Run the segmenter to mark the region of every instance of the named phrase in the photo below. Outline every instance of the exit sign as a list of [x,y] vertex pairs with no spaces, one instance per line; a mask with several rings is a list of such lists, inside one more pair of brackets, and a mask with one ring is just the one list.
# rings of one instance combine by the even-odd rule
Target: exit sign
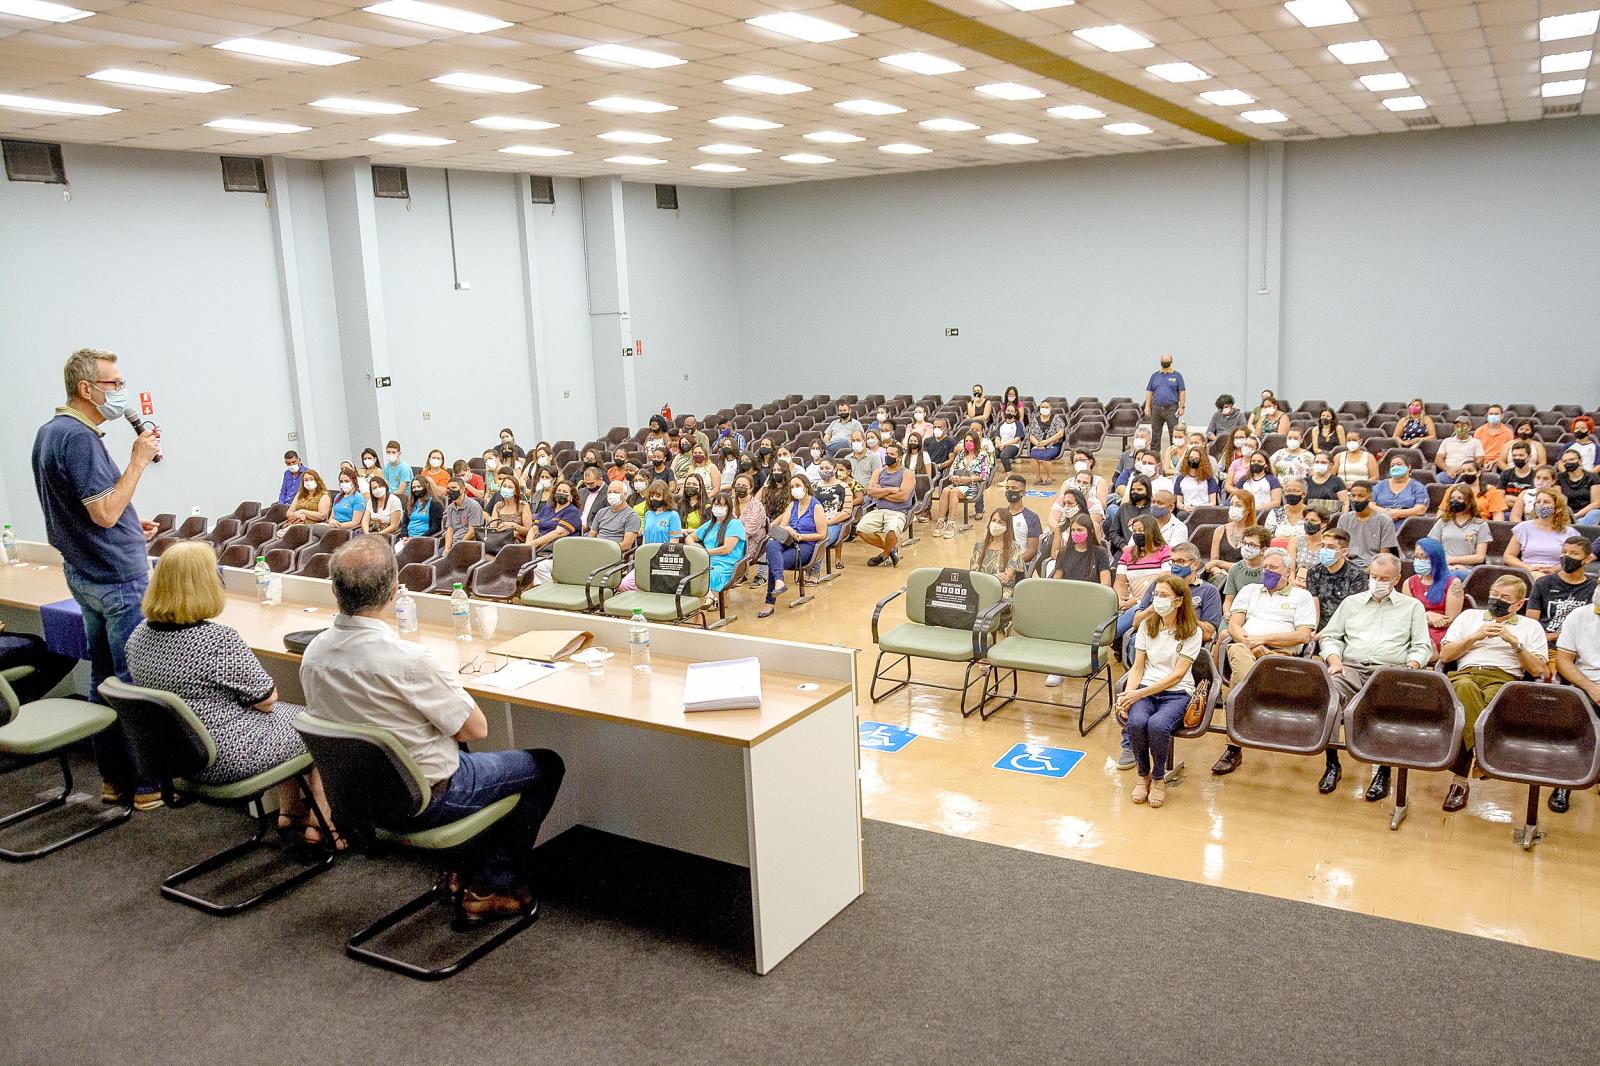
[[947,337],[957,337],[959,334],[959,328],[946,328],[943,333]]

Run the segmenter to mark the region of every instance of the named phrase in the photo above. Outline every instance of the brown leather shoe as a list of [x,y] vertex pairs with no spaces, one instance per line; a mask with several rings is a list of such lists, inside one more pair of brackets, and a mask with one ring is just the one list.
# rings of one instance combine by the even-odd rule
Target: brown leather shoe
[[464,888],[464,878],[461,872],[453,870],[448,870],[442,873],[435,886],[435,890],[445,895],[452,901],[459,901]]
[[468,924],[477,924],[489,921],[520,918],[537,911],[537,903],[531,891],[523,887],[481,895],[477,889],[470,889],[461,897],[460,912],[462,920]]
[[1469,794],[1469,786],[1456,782],[1451,782],[1443,806],[1444,812],[1457,812],[1466,806]]
[[1242,750],[1238,747],[1229,745],[1221,756],[1211,768],[1211,772],[1215,775],[1226,775],[1236,770],[1242,761]]

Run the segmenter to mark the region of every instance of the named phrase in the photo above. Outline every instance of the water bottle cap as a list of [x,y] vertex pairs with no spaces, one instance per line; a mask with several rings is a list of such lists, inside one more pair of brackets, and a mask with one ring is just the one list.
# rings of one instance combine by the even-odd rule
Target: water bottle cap
[[257,562],[264,562],[265,560],[264,555],[257,555]]
[[463,584],[461,582],[457,582],[453,584],[453,588],[459,590],[463,588]]

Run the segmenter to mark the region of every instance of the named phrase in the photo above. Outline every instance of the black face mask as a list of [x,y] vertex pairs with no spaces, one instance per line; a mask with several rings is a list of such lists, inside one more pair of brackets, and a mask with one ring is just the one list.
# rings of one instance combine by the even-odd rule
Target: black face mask
[[1563,556],[1561,560],[1561,566],[1564,573],[1571,574],[1578,573],[1585,565],[1583,560],[1577,559],[1567,556]]
[[1201,464],[1201,460],[1197,458],[1191,458],[1188,462],[1188,466],[1191,468],[1198,468]]
[[1478,475],[1474,474],[1460,474],[1457,479],[1462,483],[1469,485],[1477,483]]
[[1520,469],[1528,464],[1529,460],[1526,456],[1518,458],[1512,458],[1513,466]]
[[1146,541],[1146,535],[1144,531],[1140,530],[1136,530],[1132,532],[1130,539],[1135,546],[1142,547]]
[[1307,536],[1314,536],[1322,532],[1322,526],[1313,524],[1307,524],[1304,526]]
[[414,496],[420,497],[425,494],[425,487],[419,484],[412,484],[412,492]]
[[899,464],[900,458],[896,455],[891,454],[885,456],[885,466],[892,469]]
[[1533,435],[1531,430],[1518,429],[1516,438],[1524,440],[1530,439]]
[[558,495],[554,497],[554,501],[557,506],[567,506],[571,501],[571,497],[567,495]]
[[1130,492],[1129,498],[1131,503],[1136,504],[1142,504],[1147,500],[1147,495],[1142,492]]
[[1569,474],[1578,470],[1580,465],[1578,462],[1568,462],[1563,464],[1564,470],[1569,473]]
[[1005,495],[1008,502],[1014,504],[1021,501],[1024,495],[1022,491],[1016,490],[1006,490]]
[[455,502],[459,500],[462,494],[461,490],[455,489],[447,490],[447,497],[451,502]]
[[665,501],[657,498],[651,498],[648,502],[649,509],[654,510],[658,510],[665,507]]
[[1259,476],[1264,474],[1266,470],[1265,465],[1253,464],[1250,467],[1251,472]]
[[1458,498],[1449,501],[1448,509],[1452,513],[1459,513],[1466,510],[1466,502]]
[[764,447],[758,450],[758,455],[763,459],[769,458],[773,454],[772,449]]
[[1502,618],[1508,616],[1511,612],[1512,607],[1511,603],[1499,598],[1491,598],[1488,603],[1488,611],[1491,616],[1495,618]]
[[1303,494],[1287,493],[1283,496],[1284,502],[1289,505],[1299,505],[1304,499]]
[[1366,500],[1353,500],[1351,503],[1351,510],[1357,513],[1362,513],[1366,511],[1370,505],[1370,501]]
[[740,498],[748,497],[750,491],[748,487],[742,486],[737,486],[735,489],[735,495]]

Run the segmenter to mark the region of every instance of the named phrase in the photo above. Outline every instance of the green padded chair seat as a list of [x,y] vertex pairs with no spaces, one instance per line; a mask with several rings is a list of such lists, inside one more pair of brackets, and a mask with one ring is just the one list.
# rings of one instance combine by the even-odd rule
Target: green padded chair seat
[[[679,618],[676,597],[670,594],[648,592],[635,590],[611,596],[605,601],[604,610],[606,614],[625,618],[630,617],[634,609],[640,609],[648,620],[660,622],[676,622]],[[698,598],[686,592],[682,601],[688,617],[700,606]]]
[[[1091,672],[1090,646],[1024,636],[1009,636],[991,646],[987,659],[995,667],[1076,677],[1087,677]],[[1100,660],[1103,669],[1110,653],[1108,649],[1103,649]]]
[[898,625],[879,637],[878,648],[882,652],[966,663],[973,659],[973,638],[971,632],[906,622]]
[[240,781],[223,784],[210,784],[178,779],[174,780],[174,787],[181,792],[220,802],[247,800],[264,791],[310,769],[312,764],[312,757],[306,753]]
[[440,826],[407,832],[379,829],[375,833],[379,840],[401,846],[432,850],[446,850],[466,843],[510,813],[520,799],[518,795],[507,796],[472,814]]
[[27,704],[12,721],[0,727],[0,751],[20,755],[31,755],[47,753],[98,733],[116,722],[116,714],[109,707],[84,701],[58,698],[46,698]]
[[[589,605],[584,586],[554,583],[547,583],[529,589],[522,594],[521,602],[525,605],[541,608],[571,611],[583,611],[588,609]],[[598,588],[594,594],[597,603],[599,594]]]

